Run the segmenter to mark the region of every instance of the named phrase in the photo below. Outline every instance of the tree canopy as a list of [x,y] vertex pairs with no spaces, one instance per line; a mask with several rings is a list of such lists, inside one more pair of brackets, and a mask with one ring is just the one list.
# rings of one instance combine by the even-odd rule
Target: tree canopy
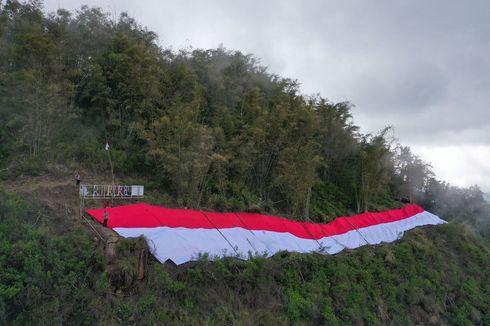
[[[108,142],[115,173],[122,178],[145,180],[148,191],[161,197],[164,205],[215,210],[260,211],[295,219],[327,222],[337,216],[398,207],[409,200],[444,218],[464,224],[490,239],[490,207],[477,185],[461,189],[436,178],[430,165],[391,137],[391,127],[372,134],[361,134],[352,117],[353,104],[346,102],[335,103],[320,95],[301,95],[299,82],[270,73],[255,56],[224,48],[171,51],[160,44],[166,43],[123,12],[117,21],[101,10],[84,6],[73,13],[62,9],[46,15],[40,1],[0,0],[0,180],[15,184],[18,176],[36,176],[49,170],[48,164],[97,172],[96,176],[111,175],[104,144]],[[211,264],[204,259],[180,270],[150,262],[145,280],[135,282],[134,256],[141,248],[142,239],[119,241],[116,260],[109,265],[102,255],[102,245],[68,216],[68,208],[58,211],[42,205],[34,190],[27,200],[6,192],[2,186],[0,190],[0,324],[109,324],[260,324],[397,325],[426,324],[490,325],[490,274],[488,241],[453,223],[431,229],[414,230],[398,243],[364,248],[337,256],[280,254],[268,259],[256,257],[247,262],[225,258]]]
[[46,16],[39,1],[20,2],[9,0],[0,6],[0,167],[38,166],[48,161],[75,162],[81,167],[97,165],[106,167],[102,143],[110,142],[116,173],[121,174],[139,173],[154,181],[158,190],[172,199],[172,205],[223,210],[259,209],[268,212],[283,213],[296,218],[323,221],[339,215],[392,208],[400,205],[394,198],[405,198],[449,215],[460,214],[448,208],[448,197],[457,196],[451,203],[471,200],[475,209],[461,215],[486,214],[489,210],[478,188],[458,189],[437,180],[429,164],[423,161],[406,146],[402,146],[388,136],[390,127],[375,134],[361,134],[352,117],[350,102],[335,103],[321,96],[301,94],[298,82],[272,74],[252,55],[222,48],[172,51],[161,46],[156,34],[141,26],[124,12],[116,21],[99,9],[85,6],[73,13],[62,9]]

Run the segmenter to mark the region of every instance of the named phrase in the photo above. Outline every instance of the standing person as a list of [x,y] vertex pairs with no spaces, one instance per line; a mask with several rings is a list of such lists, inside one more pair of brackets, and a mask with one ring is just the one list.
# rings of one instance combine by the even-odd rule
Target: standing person
[[79,172],[78,170],[75,174],[76,185],[79,186],[81,181],[81,177]]
[[106,209],[104,212],[103,218],[104,216],[103,222],[103,226],[107,227],[108,221],[108,213]]

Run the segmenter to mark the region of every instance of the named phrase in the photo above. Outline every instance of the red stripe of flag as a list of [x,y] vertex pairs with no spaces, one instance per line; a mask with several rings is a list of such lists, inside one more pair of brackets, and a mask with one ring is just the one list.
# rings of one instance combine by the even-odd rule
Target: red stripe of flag
[[[301,238],[310,239],[318,239],[328,236],[342,234],[350,231],[384,223],[397,221],[408,218],[424,211],[419,205],[408,205],[402,208],[383,212],[365,213],[349,217],[340,217],[329,223],[325,224],[298,222],[278,217],[252,213],[226,213],[206,212],[206,216],[200,211],[184,209],[174,209],[143,204],[132,204],[134,205],[120,206],[106,209],[109,215],[108,226],[112,228],[145,228],[162,227],[195,229],[199,228],[208,229],[216,228],[221,229],[238,227],[255,231],[264,231],[287,232]],[[102,223],[105,208],[86,210],[89,214]]]

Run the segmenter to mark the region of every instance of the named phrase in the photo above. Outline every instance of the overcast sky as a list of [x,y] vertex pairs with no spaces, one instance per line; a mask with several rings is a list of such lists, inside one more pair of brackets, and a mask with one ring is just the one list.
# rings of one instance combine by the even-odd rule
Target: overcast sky
[[115,16],[125,11],[142,25],[158,34],[161,46],[176,49],[185,48],[215,48],[222,44],[226,48],[254,54],[273,73],[299,80],[304,94],[318,93],[332,101],[351,101],[355,106],[354,119],[364,133],[375,132],[388,125],[394,126],[396,137],[425,160],[431,162],[437,175],[455,185],[464,186],[479,184],[484,191],[490,191],[490,1],[360,1],[268,1],[264,0],[228,1],[201,1],[47,0],[45,6],[47,11],[54,11],[60,7],[71,10],[80,8],[82,4],[101,7]]

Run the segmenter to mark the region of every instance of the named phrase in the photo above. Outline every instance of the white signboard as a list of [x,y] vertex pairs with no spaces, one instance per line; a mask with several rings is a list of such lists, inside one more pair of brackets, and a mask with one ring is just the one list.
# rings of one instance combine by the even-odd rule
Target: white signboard
[[144,195],[144,186],[140,185],[85,185],[80,185],[79,194],[81,198],[92,198],[96,199],[109,198],[142,198]]

